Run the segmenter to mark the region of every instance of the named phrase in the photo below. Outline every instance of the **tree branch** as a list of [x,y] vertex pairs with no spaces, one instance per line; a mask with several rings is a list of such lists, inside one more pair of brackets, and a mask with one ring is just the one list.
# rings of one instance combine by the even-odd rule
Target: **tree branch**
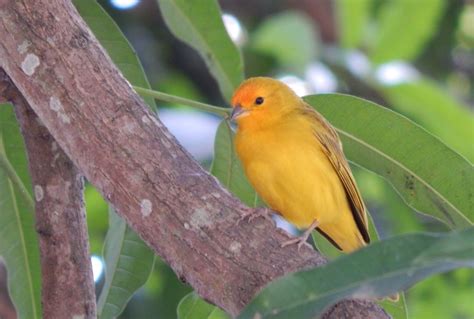
[[48,132],[21,94],[11,82],[7,75],[0,68],[0,87],[9,88],[3,91],[3,96],[15,106],[15,111],[27,149],[31,179],[34,186],[36,222],[36,230],[39,236],[42,282],[42,305],[44,318],[63,318],[73,316],[84,318],[96,318],[95,299],[95,293],[89,251],[89,246],[83,194],[83,177]]
[[[179,277],[185,279],[202,296],[235,316],[264,285],[273,279],[286,273],[322,264],[326,261],[307,245],[298,252],[294,247],[280,248],[280,244],[288,239],[288,235],[266,220],[258,219],[251,224],[247,223],[235,224],[239,217],[250,209],[222,188],[216,180],[199,166],[151,112],[123,78],[70,3],[66,1],[29,0],[19,1],[10,0],[0,7],[0,57],[0,63],[63,150],[135,231],[172,267]],[[371,303],[353,302],[359,311],[368,311],[368,318],[388,318],[384,311]],[[339,307],[346,308],[345,303],[340,303]]]

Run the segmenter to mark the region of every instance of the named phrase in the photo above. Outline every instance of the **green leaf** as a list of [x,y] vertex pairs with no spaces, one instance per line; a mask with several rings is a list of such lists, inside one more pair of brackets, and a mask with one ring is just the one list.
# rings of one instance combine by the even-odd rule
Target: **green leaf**
[[399,299],[396,303],[388,299],[387,298],[377,303],[390,315],[392,319],[407,319],[409,318],[407,306],[406,301],[405,293],[401,292],[398,293],[399,297]]
[[[398,301],[384,300],[379,302],[384,309],[388,312],[393,319],[407,319],[407,312],[404,292],[399,293],[399,298],[400,297]],[[345,255],[341,251],[336,248],[323,236],[317,231],[312,231],[312,237],[318,251],[322,253],[326,257],[330,260],[340,257]],[[370,214],[368,214],[369,228],[369,234],[371,239],[371,243],[378,242],[380,239],[380,237]]]
[[425,319],[437,319],[456,318],[461,319],[474,318],[474,308],[472,302],[474,299],[474,271],[471,269],[459,269],[443,275],[432,277],[419,283],[410,290],[410,297],[409,301],[410,317],[416,319],[422,318]]
[[443,91],[443,89],[428,79],[420,79],[419,81],[403,83],[396,85],[380,87],[380,90],[390,103],[392,107],[401,113],[409,117],[437,136],[447,144],[460,153],[468,158],[472,162],[474,162],[474,148],[471,143],[467,143],[473,138],[474,119],[473,115],[468,106],[460,103]]
[[383,6],[380,11],[377,21],[375,39],[370,52],[370,57],[372,61],[378,64],[393,60],[411,60],[417,57],[426,43],[437,30],[439,19],[447,2],[442,0],[433,0],[421,2],[410,0],[399,0],[395,1],[388,1],[382,2]]
[[203,319],[230,319],[231,317],[219,308],[208,303],[203,300],[195,293],[191,292],[182,299],[179,304],[177,309],[177,313],[178,319],[192,319],[196,318]]
[[296,12],[285,12],[280,14],[271,16],[262,23],[255,32],[250,46],[255,50],[268,55],[274,57],[281,66],[300,73],[304,72],[305,68],[308,64],[316,59],[318,50],[318,36],[315,32],[313,22],[306,15]]
[[[418,232],[423,231],[438,231],[445,228],[444,225],[436,224],[434,229],[424,227],[425,222],[433,222],[431,218],[427,219],[420,219],[418,215],[413,213],[413,209],[407,205],[405,201],[401,201],[399,195],[387,180],[376,173],[357,167],[353,171],[363,198],[369,207],[376,207],[380,225],[385,237],[390,237],[397,234]],[[390,212],[396,212],[396,214],[390,214]]]
[[165,22],[171,31],[176,37],[192,47],[198,52],[205,62],[211,73],[217,81],[222,95],[229,101],[234,90],[243,80],[243,62],[239,51],[233,43],[228,35],[223,23],[219,6],[216,0],[203,0],[199,1],[179,0],[157,0]]
[[[7,177],[7,173],[0,165],[0,255],[4,258],[8,272],[8,286],[11,297],[20,318],[41,318],[40,281],[41,275],[40,271],[39,248],[34,224],[34,212],[24,199],[25,193],[18,191],[18,187],[14,187],[12,181]],[[24,143],[11,105],[0,104],[0,156],[3,160],[8,162],[16,175],[23,188],[27,190],[27,195],[31,196],[31,183],[28,173],[28,167]]]
[[358,47],[361,43],[365,29],[369,21],[371,7],[374,1],[370,0],[336,0],[337,10],[337,22],[339,26],[340,33],[339,38],[340,36],[339,42],[343,48],[350,49]]
[[0,104],[0,134],[2,134],[5,152],[17,175],[30,194],[31,197],[32,191],[31,181],[29,173],[28,162],[26,152],[26,148],[24,144],[24,140],[17,122],[13,106],[9,104]]
[[390,110],[368,101],[347,95],[330,94],[309,96],[304,99],[314,107],[335,126],[343,143],[346,156],[355,163],[380,175],[389,181],[407,203],[416,210],[437,218],[453,228],[471,225],[474,218],[474,171],[472,165],[462,157],[426,131],[408,119]]
[[[120,70],[128,81],[133,85],[145,88],[150,88],[150,85],[136,53],[126,38],[122,33],[117,25],[99,4],[94,0],[73,0],[73,3],[78,11],[98,40],[108,53],[114,63]],[[156,112],[156,105],[154,99],[150,97],[144,97],[145,102]]]
[[109,231],[106,238],[104,250],[104,256],[106,267],[106,273],[105,282],[98,301],[98,307],[97,312],[99,318],[115,318],[122,312],[129,300],[138,289],[145,284],[153,268],[154,260],[154,252],[129,228],[124,220],[111,210],[109,211]]
[[472,244],[474,240],[474,226],[460,232],[454,232],[446,234],[430,234],[424,233],[404,235],[375,243],[352,254],[339,258],[325,266],[288,275],[269,284],[250,304],[238,318],[314,318],[321,314],[326,308],[344,298],[378,298],[390,295],[405,289],[431,275],[463,267],[474,267],[474,257]]
[[214,149],[214,157],[210,172],[230,191],[248,206],[253,207],[261,206],[261,203],[255,191],[249,183],[245,175],[241,164],[234,150],[234,144],[233,142],[234,134],[228,123],[226,121],[222,121],[216,133]]
[[103,251],[104,242],[108,228],[108,221],[109,217],[108,210],[108,203],[104,200],[102,196],[93,186],[88,183],[85,184],[84,195],[85,206],[87,214],[86,215],[88,228],[90,252],[95,255],[101,255]]

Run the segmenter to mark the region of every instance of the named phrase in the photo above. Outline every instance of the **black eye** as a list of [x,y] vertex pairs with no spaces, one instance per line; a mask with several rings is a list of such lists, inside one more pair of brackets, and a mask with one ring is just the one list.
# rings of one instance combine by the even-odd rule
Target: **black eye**
[[264,98],[262,97],[257,97],[255,101],[255,102],[257,105],[261,105],[264,101]]

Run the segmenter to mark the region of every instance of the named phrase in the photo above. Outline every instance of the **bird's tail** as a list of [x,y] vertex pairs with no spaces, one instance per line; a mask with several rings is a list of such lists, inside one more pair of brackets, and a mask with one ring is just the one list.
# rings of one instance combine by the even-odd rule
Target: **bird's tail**
[[344,220],[339,219],[335,222],[331,223],[322,224],[317,230],[331,242],[331,243],[344,252],[349,253],[367,245],[363,238],[359,230],[351,216],[348,216],[352,218],[347,218]]

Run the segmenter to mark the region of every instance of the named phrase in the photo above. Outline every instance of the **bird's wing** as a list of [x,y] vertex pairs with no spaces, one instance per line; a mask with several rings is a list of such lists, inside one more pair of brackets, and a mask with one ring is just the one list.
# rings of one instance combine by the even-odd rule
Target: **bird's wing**
[[323,147],[324,151],[338,175],[345,189],[351,208],[354,218],[363,238],[367,243],[370,241],[368,233],[368,223],[366,211],[366,208],[356,184],[348,163],[343,153],[342,145],[336,131],[328,121],[310,106],[306,106],[303,111],[305,115],[310,116],[316,123],[314,131],[316,137]]

